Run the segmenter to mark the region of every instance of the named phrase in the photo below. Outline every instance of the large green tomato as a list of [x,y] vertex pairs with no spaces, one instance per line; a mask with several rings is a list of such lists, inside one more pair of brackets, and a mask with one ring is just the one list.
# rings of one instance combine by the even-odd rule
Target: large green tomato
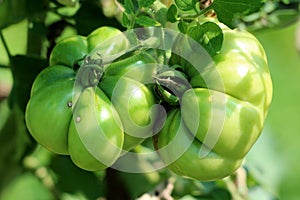
[[219,54],[213,57],[215,67],[211,67],[212,62],[200,69],[201,74],[185,59],[175,59],[176,66],[180,65],[189,85],[179,98],[180,106],[173,106],[168,114],[167,120],[164,127],[160,133],[156,138],[156,147],[162,159],[172,171],[180,175],[204,181],[208,181],[222,178],[231,174],[241,165],[243,159],[256,141],[261,133],[272,97],[272,84],[265,53],[263,48],[257,39],[248,32],[228,29],[222,25],[224,36],[223,46]]
[[[141,81],[126,75],[125,71],[133,71],[139,66],[149,62],[154,64],[155,60],[149,55],[134,55],[124,58],[109,65],[104,65],[101,58],[119,53],[128,49],[128,42],[126,37],[117,29],[109,27],[101,27],[86,37],[76,36],[65,39],[58,43],[53,50],[50,57],[50,66],[43,70],[34,81],[31,92],[31,96],[26,109],[26,123],[29,130],[36,141],[51,151],[58,154],[69,155],[74,163],[82,169],[94,171],[104,169],[110,166],[125,152],[130,150],[143,141],[144,137],[149,136],[154,122],[155,113],[150,110],[155,100],[149,89]],[[97,53],[95,58],[91,57],[93,50]]]

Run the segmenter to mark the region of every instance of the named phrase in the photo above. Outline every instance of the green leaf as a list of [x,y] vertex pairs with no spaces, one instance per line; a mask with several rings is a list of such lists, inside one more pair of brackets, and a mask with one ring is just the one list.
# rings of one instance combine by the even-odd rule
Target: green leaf
[[132,173],[120,172],[120,175],[129,191],[130,191],[131,195],[136,198],[137,197],[141,196],[142,194],[153,190],[158,184],[166,179],[167,178],[160,175],[160,174],[156,172],[146,173]]
[[97,1],[81,1],[80,3],[81,5],[74,18],[76,22],[75,27],[78,32],[78,34],[83,35],[87,35],[97,28],[101,26],[110,26],[118,28],[122,30],[123,28],[120,23],[115,19],[117,18],[107,18],[103,13],[102,9],[99,5]]
[[7,103],[7,102],[6,98],[5,100],[1,100],[0,103],[0,120],[1,118],[0,123],[0,138],[1,136],[1,132],[2,128],[5,124],[6,120],[8,117],[10,113],[10,111],[9,107]]
[[216,24],[212,22],[206,22],[206,23],[189,28],[188,32],[187,33],[191,38],[195,40],[205,48],[208,53],[212,56],[216,55],[220,50],[222,46],[223,40],[223,36],[222,29]]
[[179,31],[183,33],[183,34],[187,33],[188,27],[188,23],[187,23],[183,21],[182,21],[178,23],[178,27]]
[[127,27],[125,28],[129,28],[130,24],[130,21],[127,13],[124,12],[122,18],[122,26]]
[[125,12],[130,13],[128,14],[132,14],[135,13],[134,4],[133,6],[133,1],[131,0],[124,0],[124,4]]
[[30,20],[38,22],[37,18],[38,19],[42,19],[47,15],[49,2],[48,0],[42,0],[38,1],[32,0],[25,0],[26,2],[26,17]]
[[75,7],[79,0],[57,0],[60,4],[71,7]]
[[0,1],[0,30],[6,27],[16,23],[20,21],[26,17],[26,1],[24,0],[4,0]]
[[141,26],[156,26],[160,25],[160,23],[153,19],[147,16],[143,15],[136,18],[136,23]]
[[12,91],[10,96],[9,99],[12,106],[17,105],[21,108],[22,111],[25,111],[25,108],[30,96],[30,92],[32,84],[35,78],[41,70],[47,67],[48,63],[46,59],[43,59],[35,57],[29,56],[18,55],[13,57],[12,58],[12,72],[14,80]]
[[199,1],[195,0],[175,0],[175,2],[178,8],[184,11],[194,10],[193,9],[195,8],[196,4]]
[[155,14],[155,20],[157,20],[162,26],[166,26],[165,25],[167,21],[167,12],[168,12],[167,8],[162,8],[158,10]]
[[25,123],[24,114],[19,107],[15,106],[12,110],[8,110],[8,106],[6,101],[2,101],[0,109],[6,109],[5,113],[1,113],[1,119],[5,122],[1,124],[0,133],[0,139],[1,143],[0,148],[0,178],[1,176],[0,183],[0,189],[6,184],[7,180],[11,179],[17,172],[21,170],[21,166],[20,164],[22,159],[26,153],[26,152],[30,151],[33,145],[30,141],[29,134],[26,129]]
[[172,4],[169,8],[167,12],[167,17],[168,21],[169,21],[173,23],[177,21],[178,19],[178,10],[176,6],[177,5]]
[[97,175],[94,173],[80,169],[72,162],[69,156],[54,156],[50,165],[53,172],[57,177],[56,183],[56,187],[62,192],[73,194],[79,193],[84,195],[88,199],[96,199],[104,195],[105,191],[105,186],[103,181],[105,173],[104,172],[106,171],[102,171],[96,172],[100,175]]
[[211,191],[211,195],[212,195],[214,200],[231,200],[232,198],[232,197],[229,191],[224,188],[215,188]]
[[154,0],[138,0],[139,9],[140,8],[148,8],[156,1]]
[[[148,155],[146,159],[144,158],[142,159],[137,157],[131,156],[127,157],[124,159],[120,158],[120,162],[116,165],[123,163],[127,165],[132,165],[132,167],[138,171],[145,171],[145,173],[133,173],[116,170],[112,168],[108,168],[106,171],[106,175],[105,179],[107,188],[107,199],[136,199],[143,194],[148,193],[153,193],[162,189],[162,187],[158,187],[158,185],[166,181],[168,177],[167,176],[166,170],[162,170],[150,172],[146,172],[149,168],[151,163],[157,161],[158,157],[146,153],[152,152],[152,147],[148,148],[148,141],[150,146],[152,145],[152,141],[150,137],[149,140],[147,140],[141,145],[138,146],[132,151],[139,154]],[[116,191],[120,191],[120,194],[116,193]]]
[[235,26],[234,20],[238,17],[242,17],[258,11],[261,8],[262,4],[261,0],[215,0],[212,5],[211,5],[214,10],[215,11],[220,22],[222,22],[231,28],[234,28]]
[[[28,35],[28,22],[27,20],[23,20],[9,27],[2,30],[2,35],[3,33],[4,40],[8,48],[10,54],[13,55],[21,54],[25,54],[27,53],[28,41],[27,43]],[[0,42],[0,62],[1,64],[9,66],[9,58],[3,43],[1,39]]]
[[30,173],[26,173],[20,176],[19,176],[7,185],[3,190],[0,196],[0,199],[10,200],[23,199],[38,200],[42,199],[46,200],[50,200],[54,199],[54,198],[50,192],[41,182],[37,177]]
[[295,3],[299,3],[299,0],[284,0],[280,1],[283,2],[285,4]]

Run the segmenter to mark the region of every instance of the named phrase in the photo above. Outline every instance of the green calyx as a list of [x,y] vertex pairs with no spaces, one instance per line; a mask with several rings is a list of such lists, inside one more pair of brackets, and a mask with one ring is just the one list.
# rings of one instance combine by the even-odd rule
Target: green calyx
[[178,105],[182,96],[184,92],[191,88],[190,84],[189,83],[185,74],[172,68],[166,68],[168,69],[163,69],[157,72],[153,77],[153,79],[156,84],[154,87],[155,92],[159,99],[163,102],[165,102],[170,105]]
[[84,63],[83,64],[78,71],[78,75],[79,74],[77,77],[79,80],[83,88],[92,87],[93,87],[97,86],[103,74],[103,65],[102,60],[101,58],[97,59],[93,59],[89,56],[88,56],[84,59]]

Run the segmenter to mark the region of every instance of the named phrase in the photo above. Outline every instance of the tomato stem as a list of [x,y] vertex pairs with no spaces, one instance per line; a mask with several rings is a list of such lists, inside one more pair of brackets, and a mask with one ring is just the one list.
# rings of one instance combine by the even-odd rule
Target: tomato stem
[[166,69],[162,69],[160,73],[159,71],[153,76],[153,80],[156,82],[155,91],[157,95],[162,101],[167,103],[170,105],[175,105],[179,103],[181,98],[185,91],[186,91],[191,88],[191,87],[188,81],[183,73],[174,69],[170,68]]
[[97,86],[99,82],[102,77],[104,69],[102,68],[104,67],[102,58],[101,57],[99,58],[93,59],[89,56],[87,56],[84,60],[83,64],[82,65],[79,70],[78,74],[79,80],[83,88],[92,87],[93,87]]
[[205,14],[213,8],[212,4],[213,5],[212,3],[211,5],[201,10],[195,14],[184,14],[179,16],[179,19],[182,20],[192,20],[197,18]]

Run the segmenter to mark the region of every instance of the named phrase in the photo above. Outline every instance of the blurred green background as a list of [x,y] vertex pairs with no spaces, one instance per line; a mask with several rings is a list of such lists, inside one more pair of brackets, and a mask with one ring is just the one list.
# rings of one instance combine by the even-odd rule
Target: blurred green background
[[[258,162],[265,163],[263,168],[269,174],[266,181],[274,185],[278,184],[278,191],[280,195],[280,199],[287,200],[297,200],[300,196],[300,142],[300,55],[299,48],[297,52],[296,35],[299,24],[293,24],[293,25],[274,30],[263,31],[255,34],[264,47],[268,57],[270,71],[272,76],[274,92],[273,95],[273,101],[270,108],[264,132],[262,136],[249,154],[249,159],[257,158]],[[300,36],[298,31],[298,38]]]
[[[296,31],[299,25],[294,24],[289,26],[273,30],[269,30],[257,33],[256,36],[261,42],[265,49],[267,54],[274,87],[273,101],[269,112],[266,124],[263,134],[247,157],[247,161],[253,166],[258,168],[257,177],[261,183],[266,187],[264,188],[272,193],[279,193],[280,199],[287,200],[298,200],[300,195],[300,156],[300,81],[300,53],[296,48]],[[27,22],[23,21],[4,30],[3,34],[9,45],[9,49],[13,55],[26,53]],[[13,82],[11,73],[9,69],[0,68],[0,83],[2,88],[5,87],[10,88]],[[8,61],[3,45],[0,41],[0,65],[6,65]],[[37,184],[35,179],[28,175],[24,175],[24,180],[30,180],[33,184]],[[260,200],[269,199],[261,193]],[[0,107],[0,116],[3,116],[3,107]],[[21,181],[18,186],[25,189]],[[0,128],[3,121],[0,118]]]

